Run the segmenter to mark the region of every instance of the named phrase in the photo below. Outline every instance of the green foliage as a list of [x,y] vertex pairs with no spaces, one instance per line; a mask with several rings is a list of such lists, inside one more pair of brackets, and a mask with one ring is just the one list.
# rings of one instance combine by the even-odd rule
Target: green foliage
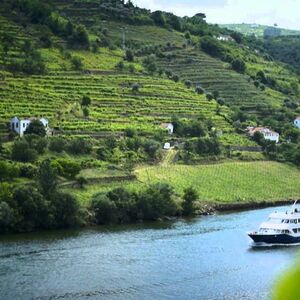
[[154,11],[151,15],[151,17],[155,23],[157,25],[162,27],[165,26],[166,21],[164,16],[162,12],[160,11]]
[[47,198],[49,198],[53,193],[56,189],[57,185],[57,171],[53,166],[50,159],[46,159],[39,166],[37,179],[39,187],[43,195]]
[[37,135],[41,137],[44,137],[46,135],[46,131],[44,126],[42,122],[38,120],[35,120],[31,121],[24,134],[32,134]]
[[86,95],[82,97],[81,104],[83,106],[89,106],[91,103],[91,98],[88,96]]
[[237,58],[233,60],[231,64],[233,69],[234,70],[240,73],[245,73],[246,69],[246,65],[245,63],[242,59],[238,58]]
[[192,187],[188,187],[190,188],[185,189],[183,197],[183,202],[182,204],[183,212],[182,212],[184,216],[189,216],[193,214],[195,210],[194,204],[198,199],[198,194],[197,190]]
[[64,138],[60,137],[54,137],[50,139],[49,148],[49,150],[54,152],[59,153],[63,152],[66,148],[67,144],[67,142]]
[[69,152],[76,155],[83,154],[87,154],[91,153],[92,149],[92,147],[91,143],[87,140],[83,138],[75,138],[70,141],[67,148],[68,152]]
[[161,147],[160,143],[154,140],[147,140],[144,144],[143,146],[144,150],[147,154],[149,156],[150,160],[156,160],[159,156]]
[[18,167],[15,164],[7,162],[3,160],[0,160],[0,182],[4,181],[8,181],[13,179],[14,178],[18,177],[20,171]]
[[24,162],[34,162],[37,158],[38,155],[36,150],[30,148],[29,144],[24,140],[18,140],[14,142],[12,148],[12,153],[11,155],[12,159],[17,161]]
[[173,216],[177,213],[177,208],[176,204],[174,200],[174,192],[172,188],[168,184],[158,183],[151,186],[139,195],[138,205],[138,209],[140,210],[142,215],[142,219],[149,220],[155,220],[164,216]]
[[280,280],[275,288],[275,291],[272,297],[273,300],[283,300],[287,299],[292,300],[298,300],[300,297],[299,284],[300,274],[300,270],[298,266],[295,266],[294,268],[290,270],[283,276],[281,276]]
[[208,54],[214,57],[222,58],[224,53],[224,49],[221,43],[217,40],[209,36],[204,36],[206,37],[201,38],[200,45],[203,51],[204,51]]
[[83,69],[83,62],[81,58],[77,56],[73,56],[71,60],[72,65],[74,69],[75,70],[79,71]]
[[133,62],[134,60],[134,55],[132,50],[131,49],[127,49],[125,55],[125,59],[129,62]]
[[62,176],[66,178],[73,179],[78,175],[81,169],[81,167],[80,163],[74,160],[59,158],[61,159],[56,159],[56,160],[51,162],[52,167],[55,167],[57,171],[58,175]]
[[102,194],[98,194],[93,196],[91,207],[95,215],[96,223],[99,224],[105,224],[116,223],[117,221],[117,208],[115,203],[106,196],[108,195]]
[[82,219],[80,206],[77,200],[73,196],[69,194],[55,191],[57,192],[52,194],[50,200],[52,204],[54,213],[54,224],[55,228],[67,228],[77,226],[82,223]]

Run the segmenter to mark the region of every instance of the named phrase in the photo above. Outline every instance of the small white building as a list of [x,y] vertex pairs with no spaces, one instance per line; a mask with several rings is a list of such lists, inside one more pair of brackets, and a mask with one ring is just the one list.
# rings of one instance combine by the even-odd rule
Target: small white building
[[171,144],[168,142],[164,144],[164,148],[162,149],[166,150],[170,150],[171,148]]
[[280,137],[279,133],[276,132],[269,129],[270,128],[262,127],[248,127],[247,129],[249,136],[253,137],[256,132],[258,132],[262,134],[265,140],[268,140],[273,141],[277,143],[279,142],[279,137]]
[[228,35],[219,35],[221,36],[217,37],[217,40],[222,41],[224,41],[229,42],[234,41],[232,37]]
[[174,132],[174,125],[171,123],[162,123],[160,126],[161,128],[167,130],[169,134],[173,134]]
[[298,117],[294,120],[294,125],[299,128],[300,128],[300,116]]
[[[36,120],[35,118],[25,119],[20,119],[16,117],[15,117],[11,119],[10,124],[10,129],[18,134],[22,137],[24,134],[30,123],[34,120]],[[48,125],[49,123],[47,119],[43,118],[42,118],[38,120],[44,125],[46,132],[47,132],[49,128]]]

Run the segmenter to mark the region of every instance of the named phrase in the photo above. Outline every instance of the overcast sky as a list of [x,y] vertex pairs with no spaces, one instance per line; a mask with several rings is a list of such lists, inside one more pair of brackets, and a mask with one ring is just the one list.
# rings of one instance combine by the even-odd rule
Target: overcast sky
[[132,0],[133,3],[141,7],[153,10],[161,10],[171,12],[180,16],[192,16],[198,12],[202,12],[206,14],[208,23],[254,23],[266,25],[272,25],[276,23],[282,28],[300,29],[300,0],[184,0]]

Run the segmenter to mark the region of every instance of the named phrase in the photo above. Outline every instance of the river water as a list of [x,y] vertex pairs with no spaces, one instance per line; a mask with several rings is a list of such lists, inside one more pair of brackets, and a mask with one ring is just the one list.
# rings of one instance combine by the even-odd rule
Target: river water
[[0,299],[8,300],[13,299],[267,299],[270,295],[274,281],[294,260],[300,250],[299,246],[279,247],[253,248],[245,232],[256,228],[275,208],[202,217],[191,220],[113,227],[101,227],[76,231],[55,231],[30,234],[12,235],[0,237]]

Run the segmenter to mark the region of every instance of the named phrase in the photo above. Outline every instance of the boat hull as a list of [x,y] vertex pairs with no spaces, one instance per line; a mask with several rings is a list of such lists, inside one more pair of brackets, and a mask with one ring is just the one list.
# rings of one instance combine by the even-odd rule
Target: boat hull
[[276,244],[293,244],[300,243],[300,237],[295,237],[288,234],[276,234],[272,235],[258,234],[248,234],[251,239],[256,243]]

